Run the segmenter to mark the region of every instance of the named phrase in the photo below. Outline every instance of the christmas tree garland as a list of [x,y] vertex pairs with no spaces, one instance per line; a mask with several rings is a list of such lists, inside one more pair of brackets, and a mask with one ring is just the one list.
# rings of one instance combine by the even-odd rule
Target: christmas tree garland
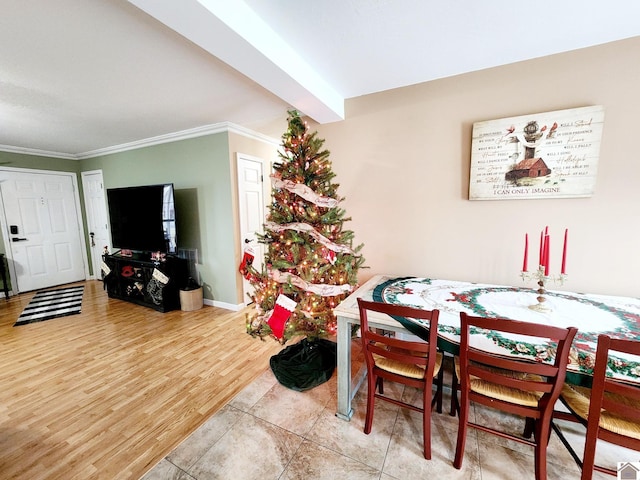
[[306,200],[311,202],[320,207],[333,208],[338,205],[338,200],[336,199],[319,195],[306,185],[287,180],[283,180],[278,174],[271,175],[273,188],[279,189],[284,188],[292,193],[294,193]]
[[332,297],[340,295],[344,293],[349,293],[353,290],[353,286],[348,284],[339,285],[319,284],[315,284],[307,282],[298,276],[287,272],[280,272],[279,270],[269,269],[269,277],[278,283],[290,283],[293,285],[306,292],[310,292],[317,295],[325,297]]
[[349,247],[345,245],[339,245],[333,242],[315,230],[313,226],[308,224],[299,222],[280,225],[273,222],[265,222],[264,226],[267,229],[276,232],[281,232],[285,230],[294,230],[298,232],[303,232],[307,233],[317,241],[333,252],[355,254],[355,252]]

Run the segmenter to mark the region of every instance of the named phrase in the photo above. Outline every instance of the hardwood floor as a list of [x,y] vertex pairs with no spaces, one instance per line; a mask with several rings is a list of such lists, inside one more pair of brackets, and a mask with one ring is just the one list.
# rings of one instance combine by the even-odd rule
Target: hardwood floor
[[25,293],[0,302],[0,479],[138,479],[247,385],[268,368],[268,359],[282,348],[276,341],[259,341],[246,334],[244,312],[235,312],[208,306],[193,312],[174,311],[163,314],[147,308],[108,298],[99,281],[88,281],[85,285],[81,314],[15,327],[14,323],[34,293]]

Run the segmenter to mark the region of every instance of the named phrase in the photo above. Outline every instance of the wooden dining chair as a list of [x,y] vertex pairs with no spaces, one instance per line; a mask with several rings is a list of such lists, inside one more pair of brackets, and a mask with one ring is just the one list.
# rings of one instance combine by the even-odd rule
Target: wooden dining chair
[[[425,459],[431,459],[431,411],[435,403],[440,413],[442,405],[442,385],[443,381],[442,354],[437,351],[437,330],[439,310],[430,311],[404,306],[363,300],[358,298],[361,330],[361,335],[367,370],[368,380],[367,406],[364,433],[369,435],[372,427],[375,399],[380,399],[423,414],[423,451]],[[394,317],[419,319],[427,322],[428,326],[425,330],[426,341],[410,341],[384,335],[371,328],[368,321],[368,312],[376,312]],[[422,390],[422,403],[421,407],[384,395],[384,379],[406,385]],[[436,376],[436,392],[432,395],[434,380]]]
[[[541,324],[498,318],[475,317],[461,312],[460,349],[459,357],[455,358],[455,372],[460,386],[459,423],[454,467],[460,469],[462,465],[468,427],[476,429],[533,446],[535,453],[535,480],[547,479],[546,453],[555,403],[560,394],[565,378],[570,346],[577,331],[576,327],[562,328]],[[533,440],[502,431],[494,425],[484,425],[469,421],[469,413],[471,402],[483,405],[490,408],[524,417],[532,427]],[[490,332],[494,338],[504,338],[504,334],[517,336],[521,343],[514,343],[514,350],[522,349],[524,356],[499,356],[471,346],[471,337],[479,331]],[[540,345],[539,349],[530,350],[528,345]],[[532,352],[536,355],[538,361],[532,361]],[[451,395],[457,395],[455,389]],[[545,347],[553,344],[552,348]]]
[[[639,356],[635,361],[640,360],[640,342],[632,340],[614,339],[606,335],[599,335],[596,354],[592,388],[565,384],[559,398],[569,410],[574,419],[586,426],[586,437],[583,456],[581,460],[556,424],[552,426],[560,438],[582,470],[581,480],[591,480],[594,470],[616,476],[616,470],[595,464],[595,453],[598,439],[634,450],[640,451],[640,388],[636,385],[627,384],[609,377],[613,369],[631,368],[628,355]],[[556,412],[555,418],[573,420],[560,412]]]

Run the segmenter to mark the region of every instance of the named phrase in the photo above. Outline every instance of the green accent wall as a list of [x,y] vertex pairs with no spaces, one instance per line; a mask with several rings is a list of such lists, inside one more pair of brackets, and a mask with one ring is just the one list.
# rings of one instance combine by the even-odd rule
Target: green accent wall
[[15,153],[0,151],[0,166],[4,167],[36,169],[79,173],[81,168],[81,161],[70,159],[62,159],[36,155]]
[[[202,285],[204,298],[235,306],[242,302],[241,282],[237,267],[239,261],[236,176],[235,153],[229,150],[232,143],[235,149],[241,143],[245,153],[253,155],[268,152],[275,156],[276,147],[260,141],[243,137],[241,142],[235,134],[231,142],[228,131],[214,134],[79,160],[73,160],[0,152],[0,163],[7,167],[75,172],[80,190],[82,189],[81,171],[102,170],[105,189],[120,187],[166,183],[174,183],[176,202],[178,248],[193,248],[198,250],[198,282]],[[82,214],[85,219],[83,195],[80,191]],[[144,205],[132,205],[131,208],[144,208]],[[0,251],[5,251],[0,237]]]
[[[237,305],[236,274],[234,249],[235,245],[232,188],[229,157],[228,134],[224,132],[216,134],[168,143],[82,160],[82,171],[102,170],[105,189],[120,187],[166,183],[174,183],[179,248],[194,248],[198,250],[198,282],[202,284],[204,298]],[[132,205],[131,208],[144,208],[144,205]]]

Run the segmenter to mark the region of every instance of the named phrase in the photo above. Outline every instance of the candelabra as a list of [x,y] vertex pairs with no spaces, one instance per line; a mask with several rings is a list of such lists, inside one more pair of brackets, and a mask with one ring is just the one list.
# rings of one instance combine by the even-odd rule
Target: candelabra
[[552,309],[545,304],[546,299],[545,296],[546,292],[545,285],[551,279],[555,284],[557,283],[563,285],[567,275],[563,273],[557,276],[545,275],[545,266],[540,265],[537,270],[533,272],[521,271],[521,278],[525,281],[536,280],[538,287],[537,292],[538,296],[536,297],[537,303],[528,306],[529,309],[540,312],[548,312]]

